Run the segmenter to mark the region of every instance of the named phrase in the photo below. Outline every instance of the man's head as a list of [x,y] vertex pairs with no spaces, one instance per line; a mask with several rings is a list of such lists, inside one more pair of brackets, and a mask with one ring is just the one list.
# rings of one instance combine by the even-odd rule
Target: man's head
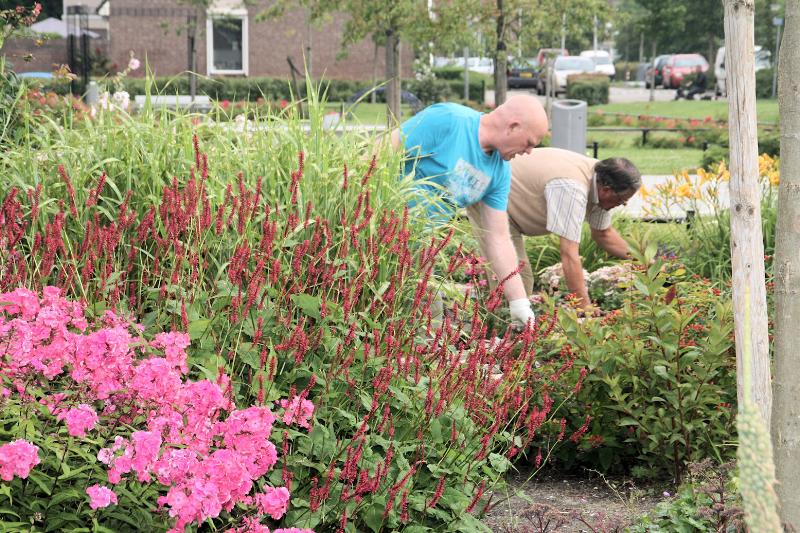
[[605,210],[609,210],[620,205],[624,205],[641,187],[641,174],[632,162],[624,158],[613,157],[605,159],[597,163],[594,168],[597,188],[599,205]]
[[537,98],[531,95],[514,95],[490,113],[483,116],[481,121],[480,142],[485,151],[498,151],[503,159],[507,161],[517,155],[529,153],[533,148],[539,144],[548,131],[548,122],[545,110]]

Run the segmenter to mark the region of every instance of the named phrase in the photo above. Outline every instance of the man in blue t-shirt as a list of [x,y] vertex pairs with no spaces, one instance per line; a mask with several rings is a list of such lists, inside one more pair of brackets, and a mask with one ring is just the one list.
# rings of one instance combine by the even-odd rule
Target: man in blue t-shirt
[[[434,104],[402,124],[401,128],[392,132],[392,144],[395,149],[403,149],[409,157],[405,168],[406,174],[413,172],[420,185],[421,195],[429,215],[434,218],[451,217],[457,208],[478,204],[483,227],[487,232],[485,253],[498,279],[503,279],[517,268],[516,254],[510,236],[506,211],[510,182],[510,168],[508,162],[516,155],[528,153],[538,145],[547,132],[548,124],[546,113],[536,97],[529,95],[515,95],[491,112],[484,114],[463,106],[451,103]],[[509,304],[512,320],[522,326],[535,317],[519,274],[508,279],[504,286],[504,292]]]

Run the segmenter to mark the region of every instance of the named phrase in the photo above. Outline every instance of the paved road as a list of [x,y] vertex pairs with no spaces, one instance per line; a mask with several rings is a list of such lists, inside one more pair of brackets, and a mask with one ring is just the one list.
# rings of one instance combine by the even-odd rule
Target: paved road
[[[613,86],[610,88],[609,99],[609,103],[648,102],[650,99],[650,90],[643,87],[632,86],[626,87]],[[671,89],[664,89],[660,88],[655,90],[654,97],[656,101],[666,101],[674,99],[676,91]],[[486,90],[486,102],[492,101],[494,97],[494,90]],[[526,93],[535,94],[535,91],[523,90],[510,90],[508,94]],[[539,98],[544,102],[544,96]]]

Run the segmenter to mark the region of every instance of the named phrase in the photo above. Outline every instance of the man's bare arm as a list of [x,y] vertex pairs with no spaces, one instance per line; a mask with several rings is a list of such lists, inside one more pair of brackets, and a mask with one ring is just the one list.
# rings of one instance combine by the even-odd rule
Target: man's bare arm
[[563,270],[568,289],[578,297],[581,307],[584,311],[591,310],[592,306],[586,285],[583,273],[582,261],[579,254],[579,243],[560,237],[560,252]]
[[626,259],[630,258],[630,253],[628,245],[618,232],[611,226],[604,230],[598,230],[592,229],[591,235],[593,240],[602,248],[611,255],[622,259]]
[[[506,212],[494,209],[482,202],[479,204],[480,210],[481,226],[485,231],[485,242],[487,258],[490,262],[492,269],[500,281],[518,268],[517,256],[512,243],[508,227],[508,217]],[[518,299],[527,298],[520,274],[516,274],[504,283],[504,294],[509,302]]]

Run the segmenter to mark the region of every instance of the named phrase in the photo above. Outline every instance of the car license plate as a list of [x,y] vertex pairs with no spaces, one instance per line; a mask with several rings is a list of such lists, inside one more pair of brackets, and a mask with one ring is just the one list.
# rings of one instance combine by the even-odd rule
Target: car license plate
[[532,74],[528,72],[522,72],[520,75],[521,77],[526,78],[531,78],[532,76]]

